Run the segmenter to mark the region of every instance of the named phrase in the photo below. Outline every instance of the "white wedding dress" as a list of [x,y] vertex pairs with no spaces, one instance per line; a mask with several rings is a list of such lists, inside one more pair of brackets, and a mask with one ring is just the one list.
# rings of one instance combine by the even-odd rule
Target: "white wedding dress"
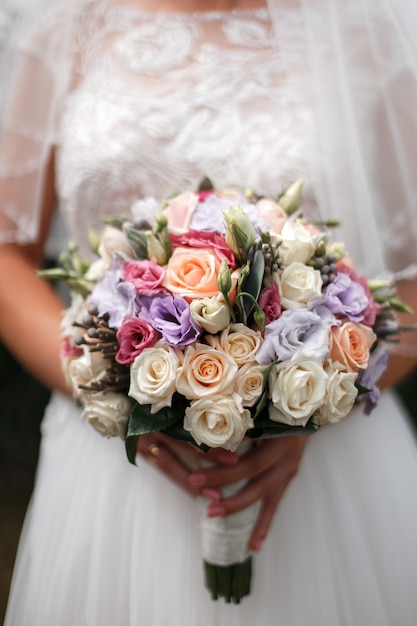
[[[283,497],[263,549],[254,558],[253,593],[238,606],[212,601],[204,586],[199,535],[199,512],[195,502],[141,457],[136,468],[128,463],[121,440],[103,438],[80,418],[80,410],[71,399],[55,393],[46,413],[36,486],[22,536],[5,626],[378,626],[415,626],[417,618],[417,452],[412,433],[394,397],[386,394],[370,417],[357,412],[335,426],[325,427],[310,438],[299,471]],[[305,172],[316,151],[308,106],[294,85],[302,79],[303,61],[294,54],[294,67],[282,66],[267,10],[198,14],[151,14],[98,2],[89,4],[80,33],[80,79],[65,103],[58,146],[58,187],[63,214],[71,235],[86,248],[86,226],[99,224],[103,216],[120,212],[141,195],[164,196],[175,186],[192,190],[206,174],[219,187],[242,184],[271,195]],[[306,185],[306,205],[313,204],[313,196]],[[285,29],[291,41],[291,19]],[[355,241],[348,242],[353,256]]]

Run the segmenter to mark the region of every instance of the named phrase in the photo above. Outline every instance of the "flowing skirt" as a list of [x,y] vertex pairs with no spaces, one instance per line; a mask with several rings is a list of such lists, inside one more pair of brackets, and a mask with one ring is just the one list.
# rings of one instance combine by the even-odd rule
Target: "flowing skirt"
[[79,410],[70,399],[56,394],[50,402],[43,425],[43,439],[36,486],[22,534],[5,626],[269,626],[415,626],[417,618],[417,449],[411,431],[393,397],[386,395],[372,415],[354,414],[335,426],[324,427],[309,440],[300,470],[282,499],[271,530],[260,554],[254,556],[253,593],[238,606],[212,600],[204,587],[197,503],[144,460],[139,460],[137,468],[127,462],[122,441],[104,439],[79,418]]

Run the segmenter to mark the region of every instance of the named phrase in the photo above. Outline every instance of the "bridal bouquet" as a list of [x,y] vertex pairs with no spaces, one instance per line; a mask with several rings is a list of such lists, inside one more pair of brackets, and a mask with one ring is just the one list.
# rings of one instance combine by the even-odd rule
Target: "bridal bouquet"
[[[67,281],[72,289],[72,302],[64,317],[62,359],[65,374],[83,408],[83,417],[105,437],[118,436],[125,440],[128,459],[135,463],[137,437],[158,430],[207,450],[214,446],[240,452],[255,439],[293,432],[307,433],[348,416],[353,406],[361,402],[368,413],[379,400],[377,381],[387,365],[387,351],[383,342],[399,331],[393,310],[406,308],[388,282],[368,280],[357,274],[343,244],[330,239],[330,224],[309,223],[299,208],[302,181],[296,182],[274,199],[234,190],[215,191],[207,179],[197,192],[178,193],[160,203],[150,197],[134,203],[129,218],[110,218],[100,234],[90,232],[91,245],[98,259],[90,263],[80,258],[75,245],[62,258],[62,267],[43,272],[43,276]],[[236,602],[249,593],[252,561],[246,546],[256,515],[256,507],[235,515],[210,520],[202,515],[203,547],[207,584],[213,596]]]

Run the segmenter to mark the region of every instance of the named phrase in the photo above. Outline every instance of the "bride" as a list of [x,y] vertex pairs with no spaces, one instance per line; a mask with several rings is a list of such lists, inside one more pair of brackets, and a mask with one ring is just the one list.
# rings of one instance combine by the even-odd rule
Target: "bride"
[[[141,196],[165,197],[173,188],[194,189],[207,174],[218,188],[245,185],[272,196],[300,175],[306,180],[305,207],[314,214],[342,219],[340,234],[361,272],[399,272],[399,294],[417,308],[417,288],[412,265],[417,259],[417,181],[414,175],[417,91],[417,53],[412,26],[417,13],[408,0],[341,0],[214,1],[178,0],[37,0],[22,11],[18,41],[2,70],[9,80],[0,159],[0,337],[24,365],[55,391],[43,421],[41,454],[36,485],[21,539],[5,626],[215,626],[256,624],[280,626],[413,626],[417,612],[417,502],[413,495],[417,481],[417,451],[409,425],[393,395],[386,391],[370,417],[354,413],[337,426],[326,426],[312,437],[286,437],[265,441],[239,460],[234,453],[214,450],[211,468],[192,472],[181,460],[182,445],[158,433],[139,438],[137,468],[127,463],[122,441],[103,439],[80,418],[80,409],[72,399],[59,365],[61,303],[47,283],[36,278],[54,209],[58,204],[70,236],[87,255],[87,226],[99,227],[105,215],[121,213]],[[248,545],[256,554],[252,594],[237,606],[212,601],[204,587],[195,495],[206,497],[210,517],[227,515],[260,500],[260,513]],[[415,365],[416,338],[410,335],[393,352],[384,387],[394,383]],[[246,477],[250,482],[234,497],[221,498],[220,487]]]

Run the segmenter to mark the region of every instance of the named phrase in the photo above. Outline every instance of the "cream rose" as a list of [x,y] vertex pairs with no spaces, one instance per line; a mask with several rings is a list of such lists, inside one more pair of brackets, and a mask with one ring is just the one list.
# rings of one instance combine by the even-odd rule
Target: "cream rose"
[[241,323],[234,323],[227,328],[218,336],[207,336],[206,339],[208,343],[214,347],[218,347],[233,358],[236,363],[240,366],[250,361],[255,360],[256,355],[263,340],[260,331],[253,330]]
[[300,263],[305,264],[313,255],[316,247],[314,242],[315,238],[304,225],[297,221],[293,222],[287,221],[284,225],[281,232],[281,243],[279,247],[279,256],[285,266],[289,266],[293,263]]
[[171,406],[172,396],[176,389],[175,383],[177,374],[177,370],[180,364],[180,357],[177,351],[164,343],[153,347],[144,349],[136,358],[130,366],[130,386],[128,395],[135,399],[139,404],[152,404],[151,411],[152,415],[157,412],[165,406]]
[[107,369],[111,363],[109,360],[104,358],[101,352],[91,352],[85,347],[83,355],[70,361],[67,368],[67,378],[74,391],[74,397],[78,398],[84,403],[93,390],[83,388],[88,387],[95,383],[99,383],[102,378],[105,377]]
[[323,404],[327,388],[327,382],[328,376],[321,365],[313,361],[305,361],[298,363],[285,361],[272,367],[269,376],[269,386],[271,401],[269,408],[269,416],[271,420],[291,425],[305,426],[312,414]]
[[133,403],[124,394],[120,393],[107,392],[105,393],[97,393],[90,396],[85,405],[82,415],[102,436],[110,438],[118,436],[125,440],[127,422],[130,415]]
[[255,362],[250,362],[242,366],[238,371],[235,383],[235,390],[242,398],[243,406],[248,407],[254,406],[261,397],[263,389],[263,374],[266,367],[260,365]]
[[230,313],[228,308],[218,295],[217,297],[207,297],[200,299],[195,299],[191,301],[190,308],[191,315],[198,325],[206,331],[210,333],[215,334],[225,329],[230,323]]
[[231,356],[222,351],[203,344],[197,344],[187,347],[184,356],[184,361],[178,372],[176,384],[178,392],[185,396],[188,399],[192,400],[216,394],[231,394],[234,386],[234,379],[238,369],[237,365]]
[[357,377],[356,373],[340,371],[342,366],[338,363],[330,363],[325,369],[328,375],[326,394],[324,403],[315,414],[314,420],[319,426],[329,422],[332,423],[337,422],[350,413],[358,394],[358,390],[355,386],[355,382]]
[[296,262],[284,269],[280,276],[279,283],[282,307],[287,309],[294,308],[305,308],[308,302],[321,295],[322,281],[320,272],[309,266]]
[[236,450],[243,439],[247,430],[254,427],[249,409],[243,409],[241,397],[234,392],[231,396],[216,395],[193,401],[190,406],[185,409],[184,428],[191,433],[197,443],[206,445],[210,447],[221,447],[232,451]]
[[331,343],[330,358],[341,363],[345,370],[352,372],[357,372],[359,368],[366,369],[369,361],[370,349],[376,339],[375,333],[367,326],[349,321],[339,327],[333,326],[331,329]]

